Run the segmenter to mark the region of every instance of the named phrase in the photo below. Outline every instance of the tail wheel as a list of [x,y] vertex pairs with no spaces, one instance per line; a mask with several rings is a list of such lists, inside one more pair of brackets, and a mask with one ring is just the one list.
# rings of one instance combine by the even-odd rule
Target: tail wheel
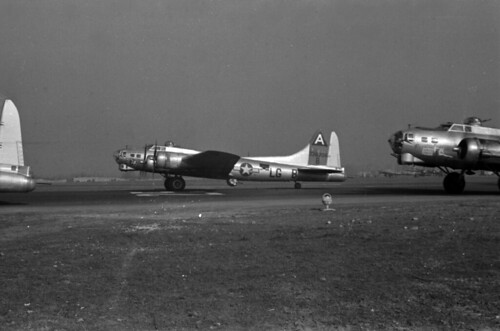
[[185,180],[181,177],[170,177],[165,180],[165,187],[167,190],[174,191],[180,191],[184,190],[185,186]]
[[296,189],[301,189],[302,185],[301,187],[301,183],[297,182],[295,182],[294,187]]
[[445,191],[450,194],[459,194],[463,192],[465,187],[465,180],[464,175],[456,172],[452,172],[448,174],[447,174],[444,179],[443,184]]

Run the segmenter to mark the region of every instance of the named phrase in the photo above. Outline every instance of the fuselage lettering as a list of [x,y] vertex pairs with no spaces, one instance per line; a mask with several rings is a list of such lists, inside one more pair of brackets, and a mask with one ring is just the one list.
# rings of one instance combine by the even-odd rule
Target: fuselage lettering
[[274,169],[274,175],[273,172],[273,168],[271,168],[270,171],[270,177],[274,177],[278,178],[281,177],[282,172],[281,168],[278,168]]

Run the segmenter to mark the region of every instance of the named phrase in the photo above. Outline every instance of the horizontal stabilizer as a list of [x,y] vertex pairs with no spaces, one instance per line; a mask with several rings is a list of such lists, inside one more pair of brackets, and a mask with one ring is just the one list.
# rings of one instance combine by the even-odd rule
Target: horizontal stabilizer
[[344,169],[342,168],[337,169],[327,168],[324,169],[320,168],[299,168],[298,171],[302,173],[313,174],[319,174],[338,173],[344,173]]

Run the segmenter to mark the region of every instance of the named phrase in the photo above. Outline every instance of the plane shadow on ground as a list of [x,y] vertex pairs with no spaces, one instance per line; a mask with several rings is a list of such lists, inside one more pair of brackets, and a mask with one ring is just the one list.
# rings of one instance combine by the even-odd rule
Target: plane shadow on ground
[[0,200],[0,207],[3,206],[17,206],[28,205],[27,203],[13,202],[8,201],[4,201]]
[[186,194],[203,193],[207,194],[208,193],[220,193],[220,191],[224,191],[225,190],[211,189],[187,189],[180,191],[170,191],[165,189],[157,188],[155,189],[142,189],[132,190],[128,189],[122,191],[127,191],[131,193],[133,192],[152,193],[159,193],[180,194]]

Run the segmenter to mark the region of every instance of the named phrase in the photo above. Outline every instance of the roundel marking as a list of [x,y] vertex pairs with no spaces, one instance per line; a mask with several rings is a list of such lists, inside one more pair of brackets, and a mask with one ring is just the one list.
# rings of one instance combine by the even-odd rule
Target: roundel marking
[[240,166],[240,174],[243,176],[250,176],[253,172],[253,168],[251,164],[247,163],[242,163]]

